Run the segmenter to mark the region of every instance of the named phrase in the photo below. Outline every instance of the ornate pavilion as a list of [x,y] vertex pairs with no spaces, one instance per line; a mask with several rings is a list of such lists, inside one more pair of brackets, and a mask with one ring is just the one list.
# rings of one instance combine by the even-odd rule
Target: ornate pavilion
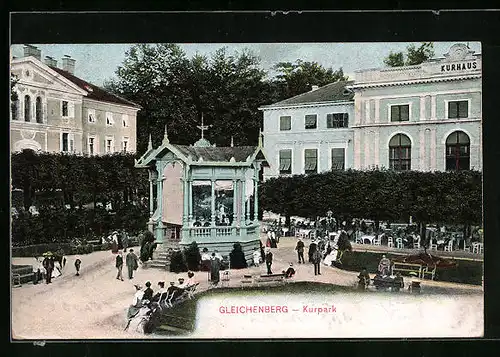
[[195,240],[202,250],[206,246],[211,253],[216,249],[223,255],[229,254],[235,242],[240,242],[249,261],[254,248],[259,247],[258,195],[259,173],[262,167],[269,165],[262,150],[262,134],[259,135],[258,146],[243,146],[217,147],[204,138],[204,130],[209,129],[201,122],[201,138],[193,145],[179,145],[170,143],[166,128],[163,141],[159,147],[153,148],[150,136],[147,152],[135,163],[135,167],[148,169],[150,188],[150,211],[149,230],[154,233],[159,251],[164,250],[168,247],[185,247]]

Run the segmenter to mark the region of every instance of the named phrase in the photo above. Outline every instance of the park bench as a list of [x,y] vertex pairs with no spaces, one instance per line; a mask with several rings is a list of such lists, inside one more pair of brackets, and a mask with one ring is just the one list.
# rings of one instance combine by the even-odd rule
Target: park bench
[[285,274],[281,273],[277,274],[261,275],[260,276],[255,278],[254,281],[255,283],[259,283],[278,282],[284,282]]
[[422,277],[422,273],[423,269],[422,265],[418,264],[402,263],[398,262],[394,262],[392,266],[392,273],[390,274],[394,275],[395,272],[405,272],[409,273],[412,272],[416,273],[419,278]]
[[33,266],[31,265],[19,265],[21,266],[12,265],[11,273],[12,285],[13,287],[17,287],[22,286],[23,283],[32,282],[33,280]]
[[426,266],[422,271],[422,278],[424,278],[429,275],[431,276],[431,280],[435,280],[434,279],[436,272],[436,266],[432,267],[430,267]]

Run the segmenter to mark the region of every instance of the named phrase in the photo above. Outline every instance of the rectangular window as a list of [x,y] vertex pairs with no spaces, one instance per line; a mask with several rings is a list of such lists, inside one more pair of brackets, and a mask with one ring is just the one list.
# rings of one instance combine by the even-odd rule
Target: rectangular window
[[392,105],[391,108],[391,122],[396,122],[409,121],[409,105],[407,104],[405,105]]
[[308,174],[317,173],[317,164],[318,158],[317,149],[305,149],[304,154],[304,168],[305,174]]
[[411,169],[411,147],[393,147],[389,149],[389,168],[398,171],[406,171]]
[[305,118],[305,129],[316,129],[317,127],[317,115],[315,114],[313,115],[306,115]]
[[466,100],[462,101],[454,101],[448,102],[448,118],[452,119],[467,118],[468,116],[468,102],[469,101]]
[[69,117],[69,105],[68,101],[62,101],[61,112],[61,116],[64,117]]
[[68,152],[69,150],[69,133],[62,133],[62,144],[61,148],[62,152]]
[[107,137],[106,136],[105,143],[105,147],[106,153],[113,153],[114,151],[114,145],[113,138]]
[[110,126],[114,125],[114,122],[112,113],[108,112],[106,114],[106,125]]
[[284,131],[291,130],[291,116],[281,116],[280,119],[280,131]]
[[124,127],[128,127],[128,115],[126,114],[122,114],[122,126]]
[[279,153],[279,171],[280,175],[291,174],[292,153],[292,150],[286,149],[288,150],[280,150]]
[[348,113],[333,113],[331,114],[327,114],[327,128],[348,128]]
[[332,162],[331,169],[334,170],[344,170],[345,168],[345,149],[343,148],[332,148],[331,151],[331,158]]
[[95,138],[93,137],[89,137],[88,140],[88,151],[89,155],[94,155],[95,153]]
[[88,109],[88,122],[91,123],[95,123],[96,121],[96,117],[95,110],[91,109]]
[[128,137],[124,137],[122,141],[122,150],[125,154],[128,150],[129,137],[128,139]]

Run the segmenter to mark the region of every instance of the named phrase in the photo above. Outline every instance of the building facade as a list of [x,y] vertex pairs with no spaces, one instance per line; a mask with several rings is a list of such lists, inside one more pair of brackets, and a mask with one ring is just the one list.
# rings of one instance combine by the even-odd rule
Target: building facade
[[334,169],[347,169],[353,166],[353,135],[352,122],[354,118],[354,93],[346,88],[351,82],[345,81],[327,85],[320,88],[314,87],[312,91],[293,97],[277,103],[261,107],[264,118],[263,132],[264,136],[264,151],[271,167],[264,168],[264,180],[277,176],[312,173],[328,171]]
[[62,61],[62,68],[57,67],[57,61],[50,57],[46,57],[45,61],[41,62],[41,52],[34,46],[25,46],[25,57],[11,59],[11,72],[17,80],[12,90],[17,96],[17,100],[11,100],[10,121],[10,147],[12,152],[28,149],[47,152],[62,152],[93,155],[98,155],[122,151],[136,152],[136,116],[140,107],[134,103],[119,97],[79,78],[74,75],[75,60],[67,56]]
[[364,70],[356,72],[354,84],[348,87],[355,92],[355,112],[353,125],[354,135],[354,169],[367,169],[375,167],[403,170],[433,171],[482,169],[482,122],[481,97],[482,89],[481,56],[469,50],[465,44],[454,44],[445,56],[414,66]]

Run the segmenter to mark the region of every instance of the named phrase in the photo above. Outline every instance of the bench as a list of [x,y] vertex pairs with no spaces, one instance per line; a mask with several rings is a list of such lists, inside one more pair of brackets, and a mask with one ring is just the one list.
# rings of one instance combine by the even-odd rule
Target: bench
[[436,266],[435,266],[431,268],[427,266],[422,270],[422,278],[425,278],[427,274],[431,276],[431,280],[434,280],[435,275],[436,271]]
[[24,265],[20,266],[12,265],[12,273],[11,277],[12,281],[12,286],[14,287],[18,287],[22,286],[22,284],[30,282],[34,281],[33,280],[33,266],[31,265]]
[[284,282],[285,274],[279,273],[281,274],[274,274],[264,275],[260,275],[260,277],[256,277],[254,280],[254,282],[258,283],[277,282]]
[[398,262],[394,262],[391,269],[392,269],[391,275],[394,275],[394,272],[412,272],[417,273],[418,277],[422,277],[422,273],[423,269],[422,265],[418,264],[402,263]]

